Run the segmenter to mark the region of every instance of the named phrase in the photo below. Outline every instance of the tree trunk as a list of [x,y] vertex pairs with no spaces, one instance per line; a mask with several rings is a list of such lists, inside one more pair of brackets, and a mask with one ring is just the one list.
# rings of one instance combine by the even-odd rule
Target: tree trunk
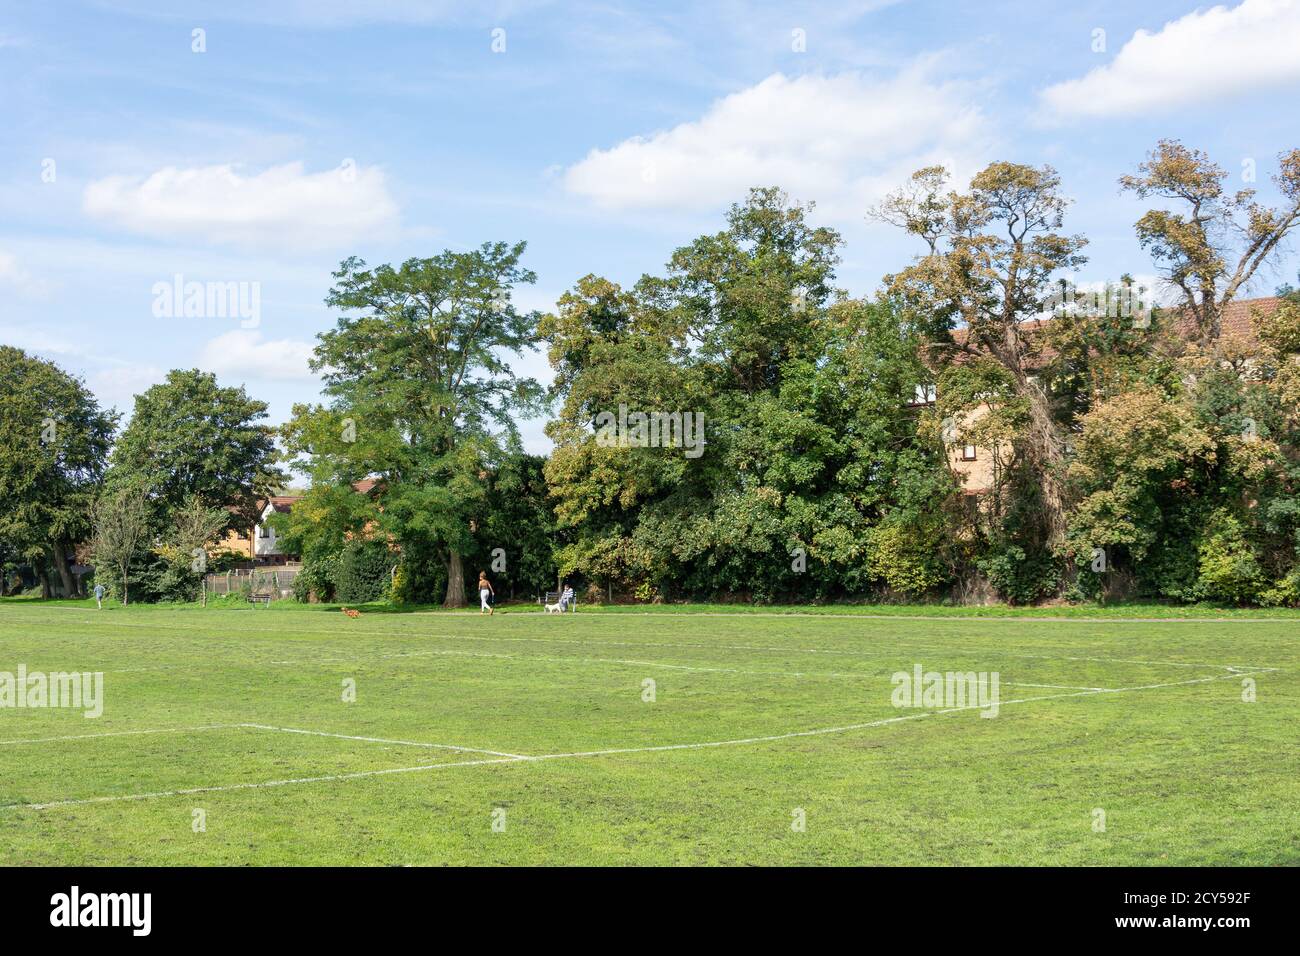
[[72,598],[76,596],[76,585],[75,580],[68,566],[66,549],[61,542],[52,542],[50,546],[51,558],[63,589],[63,597]]
[[1067,504],[1065,491],[1061,480],[1065,462],[1063,443],[1059,428],[1053,419],[1047,396],[1036,383],[1024,379],[1021,390],[1029,402],[1030,420],[1029,433],[1030,451],[1041,485],[1043,508],[1046,525],[1048,547],[1054,549],[1064,543],[1067,525],[1066,516]]
[[463,608],[467,606],[462,558],[459,552],[453,549],[448,560],[448,581],[444,604],[444,608]]

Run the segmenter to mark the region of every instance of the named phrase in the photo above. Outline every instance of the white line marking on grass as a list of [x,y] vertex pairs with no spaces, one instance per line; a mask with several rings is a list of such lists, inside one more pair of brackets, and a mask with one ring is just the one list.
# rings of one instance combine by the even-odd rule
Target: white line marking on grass
[[210,786],[132,794],[104,796],[64,800],[35,804],[10,804],[0,805],[0,810],[20,809],[43,810],[61,807],[86,805],[243,790],[258,789],[316,783],[336,782],[392,774],[408,773],[447,767],[484,765],[488,764],[518,762],[528,759],[523,757],[508,757],[488,759],[428,764],[409,767],[381,769],[344,774],[326,775],[279,780]]
[[109,732],[36,738],[0,740],[0,745],[41,743],[124,736],[198,732],[207,730],[240,728],[249,725],[232,723],[233,724],[212,724],[189,727],[165,728],[142,730]]
[[523,755],[479,748],[434,743],[351,735],[250,723],[244,723],[237,726],[269,731],[326,737],[357,741],[449,750],[470,753],[477,753],[517,759],[524,759]]
[[[980,704],[973,704],[826,728],[725,740],[557,753],[529,756],[522,755],[478,760],[425,764],[408,767],[250,783],[212,786],[146,793],[82,798],[36,804],[0,804],[0,810],[22,809],[39,810],[63,807],[167,797],[327,782],[335,782],[444,768],[539,762],[552,760],[713,748],[772,742],[797,738],[843,733],[971,710],[984,709]],[[1127,693],[1206,683],[1237,678],[1237,673],[1181,681],[1121,688],[1089,690],[1000,701],[999,707],[1107,693]]]

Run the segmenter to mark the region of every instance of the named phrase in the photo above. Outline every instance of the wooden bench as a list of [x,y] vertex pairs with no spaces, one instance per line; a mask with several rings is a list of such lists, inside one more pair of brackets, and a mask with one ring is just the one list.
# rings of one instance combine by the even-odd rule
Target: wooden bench
[[[546,592],[543,601],[543,605],[554,604],[558,603],[561,596],[562,592]],[[577,598],[575,593],[570,605],[566,610],[576,613]]]
[[255,604],[266,604],[268,607],[272,600],[272,594],[268,592],[251,592],[247,599],[249,603]]

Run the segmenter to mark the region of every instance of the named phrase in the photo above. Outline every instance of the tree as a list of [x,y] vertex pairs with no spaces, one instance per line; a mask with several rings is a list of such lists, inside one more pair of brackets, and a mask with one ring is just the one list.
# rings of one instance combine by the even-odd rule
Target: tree
[[1122,188],[1144,199],[1154,196],[1182,203],[1185,211],[1150,209],[1135,224],[1139,241],[1152,255],[1167,280],[1180,291],[1184,307],[1196,322],[1202,345],[1209,346],[1219,339],[1224,310],[1243,290],[1257,271],[1277,253],[1284,238],[1300,223],[1300,148],[1281,154],[1274,180],[1284,202],[1271,208],[1256,201],[1253,188],[1227,193],[1224,187],[1227,171],[1211,162],[1203,151],[1189,149],[1176,140],[1162,140],[1139,168],[1141,175],[1126,175],[1119,180]]
[[162,555],[170,566],[170,575],[189,592],[199,587],[204,606],[206,606],[206,588],[202,586],[209,558],[208,545],[216,539],[227,526],[230,514],[223,508],[209,508],[198,494],[191,494],[174,513],[172,530],[162,549]]
[[68,566],[67,552],[90,533],[89,506],[102,475],[116,423],[116,415],[102,411],[82,382],[53,364],[7,346],[0,346],[0,503],[0,536],[10,549],[58,574],[66,597],[77,594],[77,584]]
[[160,536],[173,525],[174,515],[196,496],[205,507],[226,509],[226,527],[250,529],[259,518],[261,501],[285,479],[275,464],[277,457],[273,430],[261,423],[269,406],[248,396],[242,387],[220,387],[212,374],[196,370],[171,370],[164,381],[136,397],[132,418],[113,449],[109,482],[132,481],[151,489],[154,528]]
[[140,555],[143,544],[147,541],[152,517],[148,497],[148,489],[136,480],[103,490],[94,507],[94,534],[92,549],[97,567],[110,567],[115,575],[114,584],[120,585],[123,605],[128,604],[131,563]]
[[1032,320],[1044,312],[1054,274],[1083,265],[1084,238],[1059,234],[1068,200],[1061,193],[1059,176],[1053,168],[994,162],[973,177],[968,193],[943,192],[948,178],[943,168],[931,167],[915,172],[911,183],[872,211],[872,215],[923,239],[929,248],[913,265],[884,279],[885,289],[906,305],[928,341],[930,355],[943,368],[966,362],[991,360],[1001,369],[1024,420],[1022,439],[1026,456],[1040,487],[1046,546],[1054,549],[1065,541],[1067,500],[1064,472],[1065,431],[1054,413],[1052,398],[1036,373],[1043,360],[1042,323]]
[[356,256],[341,263],[326,303],[344,312],[335,328],[321,335],[312,366],[324,374],[330,407],[299,408],[285,431],[291,449],[308,455],[317,485],[345,485],[372,473],[384,477],[383,509],[375,508],[370,519],[406,551],[439,550],[447,567],[445,605],[465,607],[463,556],[473,550],[487,495],[487,479],[504,454],[519,447],[515,417],[537,409],[544,393],[534,380],[515,376],[506,359],[531,347],[538,314],[518,311],[510,300],[513,287],[534,282],[535,275],[520,264],[526,244],[485,243],[481,248],[370,268]]
[[[848,300],[833,286],[839,236],[808,224],[811,207],[793,202],[777,189],[756,189],[729,211],[725,230],[702,237],[672,253],[665,277],[644,276],[630,291],[595,276],[584,277],[541,322],[563,406],[548,430],[557,447],[544,468],[556,506],[560,571],[647,598],[659,594],[745,594],[764,601],[782,593],[811,597],[863,592],[875,584],[908,594],[931,590],[951,577],[939,517],[955,488],[936,446],[921,440],[907,405],[927,375],[918,358],[916,339],[892,304]],[[687,458],[680,447],[602,443],[592,431],[597,415],[622,405],[633,411],[702,413],[708,437],[702,456]]]

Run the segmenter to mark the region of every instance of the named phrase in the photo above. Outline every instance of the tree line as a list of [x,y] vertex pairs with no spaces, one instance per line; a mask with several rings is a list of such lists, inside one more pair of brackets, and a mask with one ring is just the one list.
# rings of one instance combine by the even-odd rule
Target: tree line
[[[1096,299],[1071,302],[1066,281],[1086,263],[1087,238],[1063,231],[1069,203],[1052,168],[994,162],[958,189],[942,167],[921,169],[869,213],[917,242],[914,260],[860,298],[836,286],[843,239],[777,188],[757,188],[728,211],[722,228],[672,251],[662,272],[625,287],[595,274],[581,277],[548,314],[518,310],[513,294],[537,278],[523,263],[526,245],[501,243],[374,267],[355,257],[340,263],[326,301],[340,316],[317,342],[312,364],[324,382],[321,402],[295,405],[287,424],[266,425],[266,405],[198,370],[177,371],[139,396],[123,429],[76,377],[17,349],[0,347],[0,563],[11,590],[15,576],[77,593],[67,558],[73,551],[124,599],[193,600],[202,572],[224,559],[212,544],[229,530],[251,528],[265,499],[297,472],[311,482],[290,513],[272,517],[282,548],[303,556],[300,597],[465,604],[466,579],[485,569],[505,592],[529,596],[568,579],[595,600],[1011,600],[1141,598],[1245,604],[1300,605],[1300,293],[1288,285],[1242,337],[1224,323],[1300,221],[1300,149],[1279,157],[1277,207],[1229,187],[1227,173],[1199,151],[1165,140],[1119,186],[1153,205],[1134,227],[1174,300],[1155,310],[1114,309],[1150,294],[1121,275]],[[974,495],[950,463],[953,449],[971,445],[996,462],[987,485]],[[544,458],[523,452],[517,421],[546,414],[554,451]],[[514,373],[510,359],[540,344],[555,373],[550,388]]]

